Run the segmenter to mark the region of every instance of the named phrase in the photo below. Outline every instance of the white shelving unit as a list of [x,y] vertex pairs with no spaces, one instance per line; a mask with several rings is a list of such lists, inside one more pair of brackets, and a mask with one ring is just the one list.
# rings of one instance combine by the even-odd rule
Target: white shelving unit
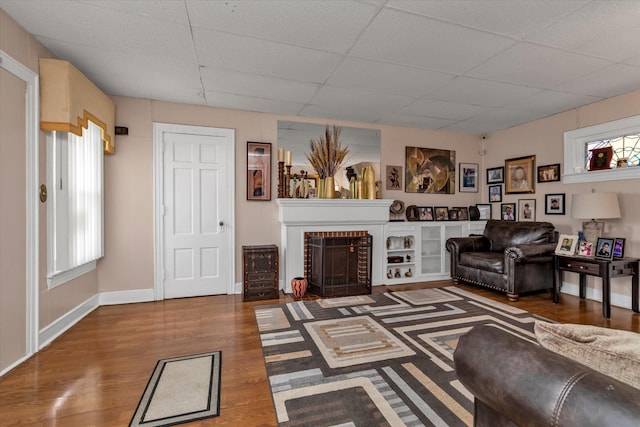
[[[446,240],[452,237],[459,237],[483,233],[486,221],[443,221],[441,222],[414,222],[388,223],[385,227],[386,250],[385,255],[385,273],[387,277],[386,283],[390,285],[410,282],[440,280],[450,278],[450,260],[445,246]],[[397,259],[402,256],[402,262],[392,262]],[[411,273],[407,274],[410,268]]]
[[385,272],[387,279],[387,283],[403,283],[415,280],[416,270],[416,248],[417,244],[416,231],[415,227],[408,226],[404,223],[396,224],[392,227],[385,226],[385,240],[386,248],[384,261],[386,265]]

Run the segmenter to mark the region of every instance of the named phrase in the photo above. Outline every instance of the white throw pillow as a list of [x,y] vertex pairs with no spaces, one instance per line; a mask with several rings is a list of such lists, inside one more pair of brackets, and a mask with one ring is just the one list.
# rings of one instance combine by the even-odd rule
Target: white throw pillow
[[536,321],[534,327],[535,333],[539,343],[544,347],[576,361],[593,369],[640,389],[640,334],[632,332],[599,327],[588,325],[566,324],[558,324]]

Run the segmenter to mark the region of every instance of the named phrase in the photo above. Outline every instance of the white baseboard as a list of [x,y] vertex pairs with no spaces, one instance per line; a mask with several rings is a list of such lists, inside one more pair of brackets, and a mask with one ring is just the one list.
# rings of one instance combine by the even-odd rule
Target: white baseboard
[[0,372],[0,377],[7,373],[28,359],[34,354],[31,353],[24,356]]
[[155,294],[153,289],[141,289],[139,290],[117,291],[99,293],[99,301],[100,305],[111,305],[124,304],[155,301]]
[[91,297],[79,305],[57,319],[47,326],[40,330],[38,341],[39,345],[38,348],[41,349],[47,345],[99,306],[99,294],[98,294]]
[[[611,293],[611,305],[627,309],[631,309],[631,296],[627,296],[615,293]],[[561,293],[565,293],[570,295],[579,296],[579,285],[571,283],[563,282]],[[602,302],[602,290],[600,289],[591,288],[587,286],[586,289],[586,298],[597,301]]]

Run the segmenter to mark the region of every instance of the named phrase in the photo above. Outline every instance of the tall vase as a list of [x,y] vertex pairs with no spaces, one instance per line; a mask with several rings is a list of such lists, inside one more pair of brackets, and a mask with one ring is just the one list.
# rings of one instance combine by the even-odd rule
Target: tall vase
[[330,199],[335,198],[335,181],[333,176],[329,177],[325,177],[325,197],[326,198]]
[[301,300],[304,296],[306,292],[307,288],[307,280],[303,277],[294,277],[291,282],[291,287],[294,300]]
[[320,198],[325,198],[325,179],[323,178],[319,178],[318,180],[317,197]]
[[363,190],[365,194],[365,199],[376,199],[375,179],[375,175],[373,171],[372,167],[366,166],[363,171]]

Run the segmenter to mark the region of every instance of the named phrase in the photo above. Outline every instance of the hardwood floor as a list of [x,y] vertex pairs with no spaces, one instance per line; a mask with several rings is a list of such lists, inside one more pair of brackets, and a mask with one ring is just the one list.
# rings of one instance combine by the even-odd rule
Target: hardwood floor
[[[254,307],[291,301],[291,296],[282,294],[279,300],[243,303],[241,295],[189,298],[146,303],[100,307],[36,355],[0,378],[0,426],[127,426],[157,360],[170,357],[222,350],[222,368],[221,413],[219,417],[188,424],[192,426],[275,426],[276,422],[253,311]],[[600,303],[562,294],[559,304],[553,304],[549,292],[525,296],[515,303],[509,303],[502,294],[474,287],[458,285],[482,296],[506,303],[559,322],[590,324],[640,332],[640,316],[627,309],[612,307],[612,317],[608,320],[602,318]],[[375,293],[381,293],[388,289],[398,290],[451,285],[450,281],[373,288]]]

